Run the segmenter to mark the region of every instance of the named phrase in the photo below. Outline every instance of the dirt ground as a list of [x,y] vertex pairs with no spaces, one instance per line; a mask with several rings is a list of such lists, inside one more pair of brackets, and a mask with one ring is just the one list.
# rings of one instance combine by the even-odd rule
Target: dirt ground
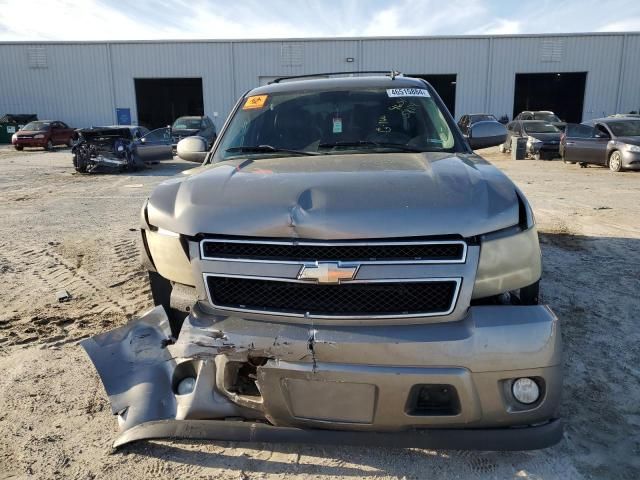
[[[512,161],[492,149],[483,153],[514,180],[532,201],[540,230],[544,257],[543,296],[560,318],[563,328],[565,389],[561,411],[567,422],[565,438],[559,445],[542,451],[509,453],[383,449],[285,445],[160,441],[134,444],[116,452],[109,447],[118,429],[100,382],[77,341],[121,324],[151,307],[150,292],[137,259],[138,215],[142,202],[157,183],[194,165],[176,159],[135,174],[74,175],[69,150],[17,152],[0,146],[0,372],[0,478],[71,478],[75,479],[170,478],[280,479],[285,478],[523,478],[527,479],[578,478],[638,478],[640,474],[640,353],[638,327],[640,304],[640,173],[613,174],[606,169],[595,167],[584,169],[557,161]],[[67,289],[72,300],[58,304],[56,292]]]

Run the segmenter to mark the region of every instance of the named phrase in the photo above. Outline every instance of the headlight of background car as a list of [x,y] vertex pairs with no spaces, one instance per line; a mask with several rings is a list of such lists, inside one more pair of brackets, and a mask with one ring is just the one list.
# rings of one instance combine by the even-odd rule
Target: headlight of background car
[[530,150],[535,149],[539,149],[543,142],[538,139],[534,137],[529,136],[527,140],[527,148]]
[[626,148],[628,148],[628,151],[636,153],[640,153],[640,146],[634,145],[630,145]]
[[519,225],[514,227],[512,231],[485,235],[481,239],[480,257],[472,297],[476,299],[494,296],[531,285],[540,279],[542,270],[541,263],[541,255],[535,219],[532,211],[522,193],[517,191],[520,208],[520,218]]
[[41,139],[45,137],[43,134],[38,134],[33,137],[36,139]]

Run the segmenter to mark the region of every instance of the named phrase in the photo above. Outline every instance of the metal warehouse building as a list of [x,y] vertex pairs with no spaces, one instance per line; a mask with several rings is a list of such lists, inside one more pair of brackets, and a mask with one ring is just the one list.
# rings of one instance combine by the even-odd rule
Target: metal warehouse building
[[465,113],[486,112],[511,118],[523,109],[551,109],[568,121],[579,121],[614,113],[640,109],[640,33],[607,33],[601,34],[317,39],[218,41],[172,41],[0,43],[0,113],[36,113],[42,119],[59,119],[77,127],[130,121],[150,127],[165,126],[178,116],[188,114],[208,114],[219,128],[238,97],[251,88],[280,76],[310,74],[323,72],[397,69],[406,74],[423,77],[432,83],[456,118]]

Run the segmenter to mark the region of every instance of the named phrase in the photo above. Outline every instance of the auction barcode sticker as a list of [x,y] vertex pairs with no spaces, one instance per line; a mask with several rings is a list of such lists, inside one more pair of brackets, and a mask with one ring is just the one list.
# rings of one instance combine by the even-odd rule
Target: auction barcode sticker
[[389,97],[412,97],[410,96],[419,97],[430,97],[430,96],[426,89],[416,88],[395,88],[393,89],[387,89],[387,93]]

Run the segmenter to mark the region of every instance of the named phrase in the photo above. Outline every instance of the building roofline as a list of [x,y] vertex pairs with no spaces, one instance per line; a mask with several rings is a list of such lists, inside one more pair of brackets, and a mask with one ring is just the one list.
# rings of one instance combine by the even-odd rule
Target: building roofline
[[133,40],[96,40],[86,41],[72,40],[68,41],[54,40],[50,41],[44,40],[0,41],[0,45],[55,45],[59,44],[66,45],[81,45],[134,44],[195,43],[221,43],[225,44],[238,43],[307,42],[346,41],[406,40],[487,40],[492,39],[497,40],[515,38],[543,38],[566,37],[586,37],[619,36],[640,35],[640,31],[634,31],[624,32],[619,31],[615,32],[594,32],[560,33],[513,34],[501,35],[447,35],[425,36],[407,36],[339,37],[276,38],[236,39],[177,39]]

